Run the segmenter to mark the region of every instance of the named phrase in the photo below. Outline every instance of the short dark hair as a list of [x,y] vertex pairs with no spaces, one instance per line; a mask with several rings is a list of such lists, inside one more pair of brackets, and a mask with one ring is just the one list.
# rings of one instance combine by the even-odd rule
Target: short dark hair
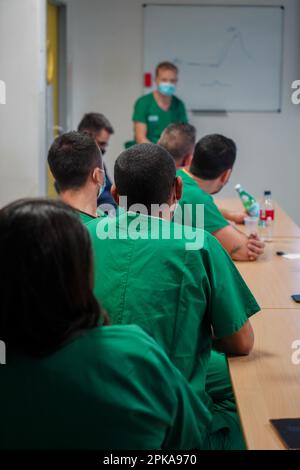
[[14,202],[0,210],[0,277],[1,281],[0,338],[6,344],[8,351],[18,350],[34,356],[44,356],[60,348],[64,343],[83,331],[98,326],[101,316],[101,310],[93,293],[93,276],[91,244],[88,232],[74,211],[68,206],[59,201],[36,199],[25,199]]
[[160,204],[167,203],[171,193],[176,177],[176,169],[174,160],[170,154],[165,149],[158,145],[154,144],[139,144],[131,147],[120,154],[115,163],[114,171],[115,185],[120,196],[127,196],[127,202],[129,206],[136,204],[144,204],[149,210],[152,204]]
[[48,163],[51,171],[58,185],[59,190],[63,191],[69,189],[82,187],[85,183],[89,175],[94,169],[98,167],[102,168],[102,159],[101,152],[94,139],[88,135],[73,131],[62,135],[56,138],[49,151],[48,156]]
[[168,126],[164,131],[160,139],[159,144],[165,148],[173,157],[177,162],[179,161],[189,154],[193,153],[196,141],[196,130],[194,126],[190,124],[177,123],[173,123]]
[[160,62],[156,67],[155,72],[155,76],[157,77],[159,73],[160,70],[170,70],[178,74],[178,69],[176,65],[168,61],[162,61],[164,62]]
[[212,180],[217,178],[225,171],[233,167],[236,157],[236,145],[233,140],[222,135],[218,134],[212,134],[204,137],[197,143],[195,149],[190,169],[192,174],[203,179]]
[[84,131],[88,132],[94,136],[99,132],[104,129],[110,134],[114,134],[114,130],[110,122],[103,114],[92,112],[85,114],[80,122],[78,126],[78,132],[84,132]]

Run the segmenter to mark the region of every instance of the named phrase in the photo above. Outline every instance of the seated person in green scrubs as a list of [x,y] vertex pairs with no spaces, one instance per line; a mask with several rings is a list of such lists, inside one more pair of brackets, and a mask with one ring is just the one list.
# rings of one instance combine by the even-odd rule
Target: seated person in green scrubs
[[177,175],[181,177],[183,182],[183,193],[180,201],[181,211],[174,217],[179,223],[179,217],[182,223],[196,227],[198,226],[196,215],[196,208],[198,204],[204,204],[204,224],[203,228],[215,236],[233,259],[237,261],[255,261],[264,251],[264,243],[258,238],[257,234],[252,234],[248,237],[227,221],[214,202],[212,195],[218,193],[229,180],[231,175],[236,156],[236,144],[230,139],[218,134],[212,134],[202,138],[196,145],[191,163],[188,168],[183,168],[178,170]]
[[157,66],[155,74],[155,81],[157,88],[155,91],[141,97],[136,101],[133,115],[135,143],[148,143],[150,142],[157,143],[162,132],[169,124],[177,122],[185,123],[188,121],[184,103],[174,95],[176,90],[176,86],[178,78],[178,69],[174,64],[167,62],[162,62]]
[[168,126],[162,133],[158,142],[158,144],[166,149],[171,155],[174,159],[176,168],[189,167],[192,160],[194,150],[196,142],[196,128],[192,125],[188,123],[173,123]]
[[85,449],[95,450],[122,449],[199,449],[211,447],[211,438],[206,434],[211,418],[210,413],[155,341],[137,326],[105,326],[107,318],[93,295],[93,276],[91,244],[89,234],[72,209],[59,201],[35,200],[16,201],[0,211],[0,272],[1,280],[0,339],[5,342],[7,354],[6,364],[0,367],[1,404],[0,409],[0,450]]
[[[178,169],[185,167],[189,168],[192,160],[196,143],[196,128],[190,124],[184,124],[176,123],[174,124],[170,124],[163,132],[159,140],[158,144],[164,147],[173,157],[175,161],[176,167]],[[235,212],[224,209],[219,210],[226,219],[239,224],[243,224],[245,216],[247,215],[245,211]]]
[[229,376],[225,354],[212,352],[212,345],[223,353],[243,355],[251,351],[253,344],[253,332],[248,318],[259,310],[257,303],[230,258],[214,236],[202,230],[171,222],[175,203],[181,198],[182,180],[177,174],[173,157],[159,145],[141,144],[124,151],[117,159],[114,172],[115,184],[111,190],[116,202],[125,208],[116,218],[107,218],[90,222],[87,227],[92,239],[95,262],[95,295],[109,313],[113,324],[137,324],[147,330],[163,347],[173,362],[188,380],[199,397],[205,396],[214,419],[210,431],[219,433],[220,440],[215,439],[214,448],[240,448],[244,446]]
[[97,198],[101,193],[105,186],[104,171],[101,152],[94,139],[87,135],[77,132],[69,132],[56,138],[49,150],[48,157],[48,163],[51,171],[60,189],[59,195],[62,201],[71,206],[78,211],[79,216],[83,223],[87,223],[98,216],[97,207]]

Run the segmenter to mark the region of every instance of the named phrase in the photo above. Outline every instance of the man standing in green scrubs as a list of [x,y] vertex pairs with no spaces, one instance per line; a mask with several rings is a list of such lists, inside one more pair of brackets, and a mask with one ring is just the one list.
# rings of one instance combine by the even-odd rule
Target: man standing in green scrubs
[[99,213],[99,208],[97,212],[97,198],[105,186],[104,171],[101,152],[94,139],[87,135],[77,132],[70,132],[58,137],[51,146],[48,155],[48,163],[51,171],[60,189],[59,195],[62,201],[77,210],[81,221],[85,224],[98,217]]
[[[138,324],[154,337],[167,353],[172,361],[188,380],[195,391],[206,403],[213,415],[213,421],[209,431],[215,436],[212,447],[216,449],[229,448],[240,449],[244,446],[229,377],[225,354],[211,353],[213,346],[224,353],[241,355],[250,353],[253,345],[253,332],[248,318],[259,310],[257,303],[229,257],[216,238],[202,230],[171,223],[173,212],[182,191],[182,179],[176,176],[176,167],[170,154],[159,145],[143,144],[132,147],[121,154],[115,164],[115,185],[112,189],[114,200],[126,210],[116,217],[93,221],[86,225],[93,244],[95,264],[95,294],[110,315],[113,324]],[[191,240],[202,242],[191,247]]]
[[176,90],[176,86],[178,79],[178,70],[176,66],[169,62],[162,62],[156,68],[155,76],[156,90],[139,98],[135,104],[133,116],[135,143],[157,143],[163,130],[170,124],[177,122],[185,123],[188,121],[184,103],[174,95]]

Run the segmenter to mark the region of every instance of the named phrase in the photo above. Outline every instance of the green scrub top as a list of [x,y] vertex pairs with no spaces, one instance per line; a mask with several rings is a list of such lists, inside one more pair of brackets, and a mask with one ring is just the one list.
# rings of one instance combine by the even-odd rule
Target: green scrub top
[[184,104],[182,101],[175,96],[172,96],[171,105],[168,111],[166,111],[159,107],[152,92],[148,94],[143,96],[138,99],[135,104],[132,120],[135,122],[140,122],[147,125],[147,138],[153,143],[157,143],[164,129],[173,123],[187,123],[188,120]]
[[[100,218],[107,217],[107,214],[105,213],[98,207],[97,210],[97,217],[95,217],[89,214],[79,210],[77,210],[77,212],[82,223],[85,225],[89,224],[90,222]],[[116,209],[116,213],[117,211],[119,209]]]
[[93,220],[97,218],[89,214],[79,210],[77,210],[79,217],[83,224],[87,224]]
[[[126,212],[114,219],[103,219],[102,222],[94,221],[87,226],[92,241],[95,261],[95,294],[109,314],[112,323],[119,324],[136,323],[142,327],[160,343],[172,361],[188,380],[194,389],[201,397],[205,388],[206,376],[212,344],[212,326],[215,335],[220,338],[231,335],[239,330],[251,315],[259,311],[259,306],[230,258],[215,237],[202,230],[169,222],[157,218]],[[203,248],[191,249],[190,241],[196,238],[203,241]],[[206,403],[210,406],[210,398],[206,394]],[[135,225],[138,235],[134,236]]]
[[98,449],[200,449],[206,446],[206,431],[211,419],[210,413],[155,341],[137,326],[112,326],[95,328],[86,331],[52,354],[41,359],[9,352],[6,365],[0,368],[1,405],[0,410],[0,449]]
[[[214,233],[230,224],[223,216],[215,204],[212,196],[200,188],[196,181],[192,177],[184,168],[177,171],[177,176],[181,177],[183,181],[183,192],[182,197],[179,203],[181,210],[179,216],[179,210],[174,219],[179,223],[178,215],[181,220],[179,222],[195,227],[202,228],[210,233]],[[204,223],[196,213],[196,204],[204,204]],[[192,206],[190,208],[186,205]]]

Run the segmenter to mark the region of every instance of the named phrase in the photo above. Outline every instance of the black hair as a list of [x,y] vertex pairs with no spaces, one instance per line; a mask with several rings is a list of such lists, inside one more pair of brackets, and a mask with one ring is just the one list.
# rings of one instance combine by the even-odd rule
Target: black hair
[[85,184],[90,173],[97,167],[103,168],[101,152],[94,139],[88,135],[73,131],[57,137],[51,146],[48,155],[48,163],[51,171],[56,181],[60,191],[79,188]]
[[80,122],[78,126],[78,132],[82,132],[86,131],[93,134],[93,137],[97,133],[104,129],[110,134],[114,134],[114,130],[110,122],[103,114],[92,112],[85,114]]
[[164,131],[160,139],[159,144],[162,146],[172,155],[176,162],[180,162],[183,158],[192,153],[193,153],[195,145],[196,139],[196,130],[194,126],[190,124],[186,123],[173,123],[168,126]]
[[236,146],[233,140],[219,134],[212,134],[204,137],[196,144],[190,170],[193,175],[203,179],[210,180],[216,179],[225,171],[233,167],[236,157]]
[[128,206],[135,204],[142,204],[151,210],[151,204],[160,204],[167,203],[174,185],[176,174],[176,169],[174,160],[170,154],[165,149],[158,145],[154,144],[139,144],[131,147],[120,154],[115,163],[114,171],[115,185],[120,196],[127,196],[127,202]]
[[95,327],[101,323],[101,309],[93,293],[93,270],[91,245],[88,232],[74,211],[62,202],[39,199],[23,199],[10,204],[0,210],[0,276],[1,282],[0,339],[4,341],[8,352],[15,350],[38,357],[47,355],[61,347],[67,341],[84,330]]

